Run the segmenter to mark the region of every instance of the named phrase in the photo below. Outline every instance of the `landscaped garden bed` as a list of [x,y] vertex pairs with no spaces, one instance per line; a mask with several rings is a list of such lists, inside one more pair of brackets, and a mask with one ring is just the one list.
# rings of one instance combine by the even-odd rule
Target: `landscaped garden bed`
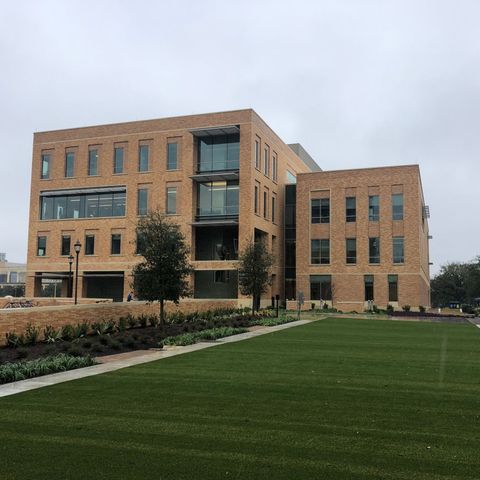
[[63,354],[78,357],[90,356],[95,357],[143,349],[160,348],[164,345],[184,345],[204,341],[244,332],[248,328],[254,325],[272,326],[294,320],[293,318],[282,316],[276,319],[274,310],[265,310],[254,314],[247,309],[221,309],[185,315],[180,312],[168,316],[165,325],[161,326],[157,315],[127,316],[116,321],[106,320],[90,324],[84,323],[63,326],[60,330],[48,325],[43,331],[30,324],[24,333],[9,332],[6,337],[7,345],[0,349],[0,365],[9,362],[16,362]]

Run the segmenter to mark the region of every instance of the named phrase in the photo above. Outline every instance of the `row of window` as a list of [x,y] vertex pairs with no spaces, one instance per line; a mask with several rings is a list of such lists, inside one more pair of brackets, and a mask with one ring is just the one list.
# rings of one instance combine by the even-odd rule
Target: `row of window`
[[[320,199],[311,199],[311,223],[330,223],[330,198],[322,198]],[[393,194],[391,202],[392,206],[392,220],[403,220],[404,214],[404,202],[403,193]],[[380,221],[380,202],[379,195],[369,195],[368,214],[368,221]],[[356,222],[357,214],[356,201],[356,197],[345,197],[345,220],[347,223]]]
[[[330,264],[330,239],[311,239],[311,264]],[[404,251],[404,237],[393,237],[392,242],[393,264],[402,264],[405,262]],[[347,238],[345,241],[345,260],[346,264],[357,264],[357,238]],[[371,237],[369,240],[368,253],[369,251],[369,264],[380,264],[380,237]]]
[[268,188],[264,186],[263,195],[262,210],[260,210],[260,192],[261,188],[259,182],[255,182],[254,191],[254,210],[255,214],[260,215],[262,214],[264,219],[269,220],[271,219],[272,223],[276,223],[276,206],[277,202],[276,193],[272,191],[272,196],[270,197]]
[[272,180],[276,182],[278,179],[278,154],[274,151],[270,155],[270,148],[268,144],[264,144],[263,149],[263,159],[262,161],[261,148],[261,141],[258,136],[255,140],[254,160],[255,168],[260,171],[263,171],[263,174],[267,177],[272,178]]
[[[332,300],[332,279],[331,275],[310,275],[310,300]],[[388,302],[398,302],[398,275],[387,275],[388,285]],[[374,275],[364,275],[364,300],[366,301],[375,300],[374,282]]]
[[[122,247],[122,235],[118,233],[111,234],[110,251],[110,255],[120,255]],[[72,240],[70,235],[62,235],[61,240],[60,256],[69,256],[72,252]],[[85,234],[84,249],[84,255],[95,255],[95,234]],[[43,257],[47,255],[47,236],[37,236],[37,256]]]
[[[137,166],[138,172],[148,172],[151,168],[151,153],[149,144],[140,144],[138,148],[138,161]],[[124,173],[126,161],[125,146],[115,146],[113,153],[112,164],[113,174],[119,174]],[[65,178],[75,177],[79,170],[77,163],[77,155],[75,151],[66,151],[64,162],[64,174]],[[88,176],[99,176],[99,149],[95,147],[89,147],[86,172]],[[167,143],[167,150],[166,155],[167,159],[166,170],[176,170],[178,167],[178,142]],[[43,152],[41,156],[41,171],[40,178],[45,180],[51,178],[52,162],[53,153],[49,152]]]

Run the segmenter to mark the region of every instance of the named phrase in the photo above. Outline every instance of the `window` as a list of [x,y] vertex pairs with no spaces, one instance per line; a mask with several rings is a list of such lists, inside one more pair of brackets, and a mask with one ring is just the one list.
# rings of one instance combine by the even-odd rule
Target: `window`
[[47,237],[45,236],[38,236],[37,239],[37,256],[46,256],[46,251]]
[[49,179],[50,177],[50,168],[51,158],[50,154],[42,154],[41,157],[41,179]]
[[114,166],[113,173],[115,174],[119,174],[123,173],[124,169],[124,147],[115,147],[114,150]]
[[67,178],[72,177],[74,176],[74,172],[75,154],[74,152],[67,152],[65,158],[65,177]]
[[264,150],[264,175],[268,177],[270,173],[270,149],[268,145],[265,145]]
[[364,283],[365,297],[365,301],[375,300],[374,299],[374,276],[372,275],[364,275]]
[[397,302],[398,300],[398,276],[396,275],[388,275],[388,288],[389,302]]
[[369,221],[379,221],[379,196],[377,195],[371,195],[373,196],[369,196]]
[[310,300],[332,300],[332,294],[331,275],[310,275]]
[[268,193],[269,192],[265,191],[263,193],[263,215],[265,219],[268,219]]
[[18,283],[19,281],[18,276],[18,272],[10,272],[10,277],[9,282],[12,283]]
[[346,241],[346,263],[349,264],[356,264],[357,259],[357,255],[356,238],[347,238]]
[[272,223],[275,223],[276,219],[276,197],[274,194],[272,197],[271,213],[272,219]]
[[135,241],[136,248],[135,253],[141,255],[145,251],[146,245],[145,237],[142,233],[137,230],[136,233],[136,243]]
[[286,175],[286,183],[289,184],[296,184],[296,177],[291,171],[287,170]]
[[214,272],[214,283],[228,283],[229,281],[229,271],[225,270],[217,270],[215,271]]
[[111,254],[114,255],[119,255],[121,252],[121,234],[112,234],[111,237]]
[[216,182],[211,182],[199,183],[197,187],[197,216],[213,217],[217,216],[221,217],[238,215],[239,201],[239,188],[238,181],[220,181]]
[[272,177],[274,181],[277,181],[278,177],[278,158],[276,153],[274,152],[272,156]]
[[393,237],[393,263],[404,263],[404,237]]
[[311,223],[330,223],[330,198],[323,198],[321,199],[311,199]]
[[401,194],[392,194],[392,219],[395,220],[403,220],[403,210],[404,204],[403,193],[399,193]]
[[139,172],[145,172],[149,171],[150,166],[149,163],[149,145],[140,145],[139,148],[138,169]]
[[168,143],[167,146],[167,170],[174,170],[178,168],[178,161],[177,157],[178,153],[178,144],[176,143]]
[[346,222],[356,222],[356,197],[346,197]]
[[94,255],[95,247],[95,235],[91,234],[89,234],[85,236],[85,255]]
[[254,196],[254,211],[257,215],[259,212],[259,191],[260,189],[258,184],[255,185]]
[[167,204],[166,213],[169,214],[176,214],[177,212],[177,204],[176,206],[177,200],[177,188],[175,187],[168,187],[167,190]]
[[329,239],[311,239],[311,264],[330,264],[330,244]]
[[198,172],[231,170],[237,170],[239,166],[240,140],[240,135],[238,134],[219,135],[215,136],[203,137],[198,138]]
[[140,215],[146,215],[148,212],[148,189],[144,188],[139,188],[137,194],[137,214]]
[[68,235],[62,235],[61,242],[61,255],[64,256],[68,256],[70,255],[71,237]]
[[260,171],[260,142],[259,140],[255,140],[255,168],[259,169]]
[[378,237],[373,237],[369,238],[369,263],[374,264],[379,264],[380,262],[380,238]]
[[96,149],[90,149],[88,155],[88,176],[94,176],[98,175],[98,150]]

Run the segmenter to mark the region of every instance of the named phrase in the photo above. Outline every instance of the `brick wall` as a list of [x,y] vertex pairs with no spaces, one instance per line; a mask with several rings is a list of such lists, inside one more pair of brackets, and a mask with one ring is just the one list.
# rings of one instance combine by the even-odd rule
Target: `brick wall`
[[[111,319],[117,320],[121,317],[130,314],[137,316],[143,314],[159,314],[159,303],[149,304],[145,302],[136,302],[111,303],[76,305],[69,305],[37,307],[22,309],[12,309],[0,310],[0,344],[5,344],[5,333],[14,331],[18,334],[23,333],[27,324],[31,323],[42,330],[47,324],[58,328],[68,324],[75,324],[83,322],[91,323]],[[166,312],[171,313],[177,311],[181,311],[185,313],[199,312],[217,308],[237,308],[237,300],[186,300],[177,305],[171,302],[166,303]]]

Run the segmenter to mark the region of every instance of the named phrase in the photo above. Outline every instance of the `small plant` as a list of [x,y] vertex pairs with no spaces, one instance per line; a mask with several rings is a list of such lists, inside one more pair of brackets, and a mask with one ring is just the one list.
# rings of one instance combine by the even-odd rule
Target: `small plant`
[[387,312],[388,313],[390,314],[394,312],[394,307],[390,304],[388,304],[386,308]]
[[39,327],[37,327],[30,323],[28,323],[25,330],[25,344],[30,345],[34,345],[37,343],[39,336],[40,331]]
[[85,348],[86,349],[90,349],[92,346],[92,342],[89,340],[85,340],[81,343],[81,347]]
[[419,308],[419,312],[424,313],[426,312],[426,308],[424,306],[420,305]]
[[11,331],[13,332],[7,332],[6,334],[6,338],[7,346],[11,347],[16,348],[25,344],[24,334],[19,335],[15,333],[17,332]]
[[121,345],[119,341],[113,340],[110,345],[111,348],[115,350],[119,350],[121,349]]
[[127,319],[124,317],[120,317],[117,324],[117,328],[119,332],[124,332],[127,328],[128,322],[127,324]]
[[67,350],[67,354],[76,357],[81,357],[85,354],[84,353],[78,346],[73,345]]
[[89,324],[87,322],[83,322],[81,323],[77,323],[74,328],[73,326],[74,332],[74,338],[81,338],[86,337],[88,333],[90,328]]
[[131,336],[127,336],[124,341],[124,345],[128,348],[132,348],[132,350],[135,346],[135,341]]
[[109,323],[104,321],[99,321],[101,322],[96,322],[92,323],[92,328],[95,334],[99,335],[100,336],[109,333],[110,327]]
[[137,325],[137,320],[133,315],[129,313],[127,316],[126,321],[127,319],[127,323],[129,326],[129,328],[135,328]]
[[100,343],[105,346],[109,346],[111,343],[111,338],[107,335],[100,335],[99,338]]
[[151,327],[157,327],[159,324],[159,317],[156,315],[150,315],[148,319],[149,323]]
[[474,314],[475,312],[472,306],[473,305],[467,304],[462,304],[461,307],[462,312],[468,314]]
[[138,322],[141,328],[145,328],[147,325],[147,323],[148,319],[146,315],[143,314],[138,317]]
[[43,337],[45,342],[51,344],[61,340],[61,332],[50,325],[48,325],[44,328],[43,333]]
[[62,327],[61,332],[61,338],[66,341],[72,341],[75,337],[75,331],[72,325],[68,324]]
[[406,312],[410,312],[411,308],[411,306],[407,304],[408,305],[403,305],[402,308],[402,310]]

